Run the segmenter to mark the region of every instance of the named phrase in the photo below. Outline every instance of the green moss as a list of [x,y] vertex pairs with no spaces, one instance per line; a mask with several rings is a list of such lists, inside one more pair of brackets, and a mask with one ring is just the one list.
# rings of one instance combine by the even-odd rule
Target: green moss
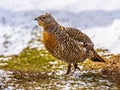
[[[6,61],[1,61],[3,64],[3,62],[8,64],[7,65],[1,66],[0,67],[0,68],[9,70],[13,70],[28,71],[32,71],[36,72],[39,71],[43,72],[43,71],[45,72],[54,70],[55,68],[51,68],[55,65],[50,63],[50,62],[54,62],[57,60],[49,54],[46,50],[42,49],[43,50],[38,50],[35,48],[33,49],[28,48],[24,49],[18,56],[15,55],[10,57],[12,57],[10,60]],[[57,69],[57,65],[59,64],[59,65],[63,62],[61,62],[57,63],[56,65],[56,69]]]
[[[50,71],[54,72],[58,71],[62,69],[63,70],[63,69],[67,69],[67,64],[65,62],[58,60],[57,60],[46,51],[45,49],[39,50],[35,48],[34,49],[26,48],[18,55],[15,55],[11,56],[11,59],[7,61],[0,61],[0,63],[8,63],[5,65],[0,66],[0,68],[8,70],[17,71],[23,71],[38,72],[52,72]],[[105,65],[104,63],[94,62],[91,61],[87,59],[86,61],[79,63],[79,65],[83,66],[83,70],[91,70],[103,68]],[[53,63],[54,64],[50,63],[53,62]],[[58,62],[56,63],[54,63],[54,62]],[[62,68],[61,67],[62,65]]]

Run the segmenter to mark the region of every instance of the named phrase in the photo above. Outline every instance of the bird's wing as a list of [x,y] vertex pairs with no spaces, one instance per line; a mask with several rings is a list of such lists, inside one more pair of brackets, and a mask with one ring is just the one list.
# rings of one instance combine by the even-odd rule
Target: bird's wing
[[63,29],[67,32],[65,33],[69,33],[67,34],[74,40],[81,43],[86,44],[89,46],[87,47],[93,48],[94,46],[93,42],[91,40],[87,35],[83,33],[79,30],[74,28],[70,28],[68,27]]

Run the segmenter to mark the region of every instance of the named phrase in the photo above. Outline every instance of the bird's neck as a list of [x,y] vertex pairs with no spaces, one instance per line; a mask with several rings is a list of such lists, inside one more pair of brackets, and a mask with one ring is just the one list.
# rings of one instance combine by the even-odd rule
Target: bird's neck
[[57,23],[54,23],[50,24],[45,27],[42,28],[49,33],[51,33],[58,34],[62,32],[62,26]]

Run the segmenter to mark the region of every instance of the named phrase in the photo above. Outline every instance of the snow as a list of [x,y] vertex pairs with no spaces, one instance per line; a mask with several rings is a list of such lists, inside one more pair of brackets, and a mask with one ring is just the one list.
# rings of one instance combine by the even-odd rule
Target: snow
[[[5,55],[9,55],[12,51],[12,54],[17,54],[21,51],[22,51],[23,48],[26,47],[27,43],[30,39],[31,38],[27,38],[31,35],[28,33],[27,34],[22,30],[20,29],[22,28],[15,28],[15,32],[12,27],[5,26],[7,27],[1,26],[0,29],[0,34],[1,32],[0,39],[1,41],[0,42],[1,46],[0,47],[1,51],[0,52],[1,55],[4,54],[5,51]],[[25,37],[22,37],[23,36]]]
[[101,48],[108,49],[111,53],[115,54],[119,54],[120,52],[120,4],[120,0],[56,0],[28,0],[23,0],[25,1],[17,0],[0,0],[0,55],[8,55],[19,54],[24,48],[28,46],[29,41],[33,39],[35,37],[34,33],[39,31],[42,29],[37,27],[37,22],[33,21],[35,17],[46,12],[50,12],[55,18],[58,22],[64,26],[71,26],[79,29],[86,33],[89,37],[90,36],[93,41],[95,45],[95,48]]
[[120,46],[120,19],[116,20],[114,20],[112,25],[104,28],[103,27],[88,29],[84,31],[89,34],[95,44],[95,48],[100,48],[109,49],[110,51],[110,53],[114,53],[115,54],[120,53],[120,48],[119,50]]

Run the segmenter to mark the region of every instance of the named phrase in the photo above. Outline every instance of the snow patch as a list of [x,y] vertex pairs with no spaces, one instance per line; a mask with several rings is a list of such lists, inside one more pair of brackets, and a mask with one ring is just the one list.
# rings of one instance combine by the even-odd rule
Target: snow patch
[[96,28],[86,29],[85,32],[86,33],[91,37],[95,45],[95,48],[104,48],[110,50],[110,52],[115,54],[120,53],[120,48],[119,50],[120,46],[120,19],[118,20],[114,20],[113,24],[110,26],[104,28],[102,27]]

